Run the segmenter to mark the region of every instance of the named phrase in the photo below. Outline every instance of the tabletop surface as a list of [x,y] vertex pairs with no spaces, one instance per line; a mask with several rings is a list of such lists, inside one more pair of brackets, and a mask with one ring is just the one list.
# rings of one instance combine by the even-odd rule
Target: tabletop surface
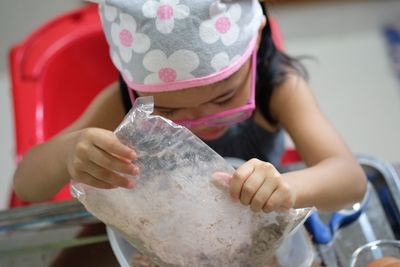
[[[72,201],[40,204],[27,207],[8,210],[0,212],[0,266],[18,267],[23,266],[111,266],[119,266],[108,241],[104,224],[89,214],[77,200]],[[365,230],[361,224],[355,223],[338,232],[336,239],[337,245],[335,249],[344,262],[348,261],[352,251],[369,240],[361,234]],[[371,198],[369,206],[365,213],[371,226],[375,231],[375,239],[395,239],[388,223],[384,221],[385,215],[375,192]],[[393,164],[394,168],[400,176],[400,164]]]

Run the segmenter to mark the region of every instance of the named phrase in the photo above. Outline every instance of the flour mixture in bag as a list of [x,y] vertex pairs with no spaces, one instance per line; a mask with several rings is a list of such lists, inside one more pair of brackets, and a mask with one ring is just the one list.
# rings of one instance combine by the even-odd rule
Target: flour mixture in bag
[[216,185],[212,177],[215,172],[233,173],[234,169],[220,156],[187,129],[159,116],[151,115],[153,108],[152,97],[138,98],[132,109],[115,132],[120,141],[137,151],[140,175],[134,178],[137,182],[136,187],[130,190],[122,188],[107,190],[95,188],[87,185],[74,183],[71,192],[84,204],[88,211],[105,223],[118,231],[137,249],[161,266],[263,266],[275,251],[283,239],[295,228],[303,223],[311,209],[292,210],[278,213],[253,213],[248,207],[232,202],[226,188]]

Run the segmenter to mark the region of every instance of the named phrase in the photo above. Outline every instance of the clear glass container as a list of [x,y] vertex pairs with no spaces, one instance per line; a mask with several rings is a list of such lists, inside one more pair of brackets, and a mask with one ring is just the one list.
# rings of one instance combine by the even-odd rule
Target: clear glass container
[[394,240],[377,240],[364,245],[355,250],[350,260],[349,267],[364,267],[387,266],[390,262],[395,263],[398,265],[391,264],[390,267],[400,266],[400,241]]

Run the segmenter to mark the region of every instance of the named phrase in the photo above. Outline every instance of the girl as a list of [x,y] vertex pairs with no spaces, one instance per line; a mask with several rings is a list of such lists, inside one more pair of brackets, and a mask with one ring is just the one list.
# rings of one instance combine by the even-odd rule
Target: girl
[[[47,142],[31,149],[19,164],[14,176],[14,189],[19,197],[28,201],[41,201],[50,198],[72,179],[95,187],[109,189],[119,187],[133,188],[136,184],[118,173],[137,175],[140,171],[134,163],[138,156],[135,151],[121,144],[112,132],[122,120],[136,97],[154,96],[155,113],[168,118],[188,128],[222,156],[238,157],[247,160],[229,179],[231,197],[255,212],[266,212],[312,206],[322,210],[336,210],[362,199],[366,188],[366,179],[361,168],[344,142],[322,114],[296,62],[275,47],[272,41],[270,24],[257,0],[159,0],[139,1],[129,0],[101,0],[99,10],[113,61],[121,74],[119,83],[113,84],[98,95],[79,119],[62,132]],[[284,149],[283,138],[284,129],[291,136],[300,155],[308,167],[302,170],[285,173],[279,173],[279,162]]]

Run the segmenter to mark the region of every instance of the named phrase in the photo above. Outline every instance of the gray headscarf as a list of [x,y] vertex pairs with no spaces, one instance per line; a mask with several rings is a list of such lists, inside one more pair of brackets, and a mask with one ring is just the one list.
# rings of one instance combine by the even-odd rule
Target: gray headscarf
[[100,14],[106,38],[109,44],[112,61],[123,76],[129,87],[138,91],[155,92],[175,90],[192,87],[206,85],[223,80],[238,70],[246,61],[254,51],[256,44],[258,30],[264,18],[260,4],[257,0],[151,0],[144,1],[133,0],[101,0],[99,6]]

